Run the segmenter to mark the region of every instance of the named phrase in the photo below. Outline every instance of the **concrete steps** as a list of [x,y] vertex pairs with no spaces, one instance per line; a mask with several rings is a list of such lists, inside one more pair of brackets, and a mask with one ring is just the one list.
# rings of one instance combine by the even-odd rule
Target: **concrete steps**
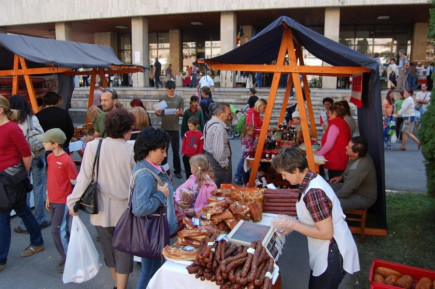
[[[140,98],[143,102],[151,116],[153,125],[160,126],[160,118],[156,117],[154,113],[153,104],[157,103],[159,96],[165,93],[165,89],[143,88],[123,87],[115,88],[118,94],[120,102],[128,109],[130,101],[135,98]],[[325,97],[330,97],[336,100],[348,99],[350,94],[350,90],[311,89],[311,96],[317,129],[321,130],[320,126],[318,122],[320,113],[323,111],[322,99]],[[216,93],[212,96],[216,102],[222,102],[232,104],[240,108],[244,107],[249,97],[248,89],[244,88],[216,88]],[[75,88],[71,102],[71,108],[69,111],[74,123],[80,124],[85,122],[86,116],[86,111],[88,100],[89,88]],[[276,125],[282,105],[285,89],[278,89],[277,95],[271,119],[271,124]],[[190,96],[195,94],[196,90],[192,88],[178,87],[175,92],[184,98],[186,108],[188,107]],[[269,98],[270,88],[257,89],[257,97],[267,99]],[[356,108],[351,103],[352,114],[356,116]],[[296,99],[290,99],[289,104],[295,103]]]

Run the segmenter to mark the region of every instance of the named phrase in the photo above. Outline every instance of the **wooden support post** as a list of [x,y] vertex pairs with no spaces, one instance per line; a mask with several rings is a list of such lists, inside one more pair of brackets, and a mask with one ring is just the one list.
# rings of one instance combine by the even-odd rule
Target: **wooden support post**
[[[282,74],[279,72],[275,72],[272,83],[266,109],[257,147],[255,156],[251,171],[248,187],[252,187],[255,185],[255,181],[257,174],[264,146],[265,141],[267,136],[267,132],[270,122],[278,88],[280,78]],[[283,64],[288,47],[288,38],[290,37],[291,42],[291,35],[287,32],[289,32],[288,26],[284,31],[283,36],[283,40],[281,43],[280,48],[277,59],[277,64]]]
[[108,86],[107,80],[105,76],[104,70],[103,68],[99,68],[98,71],[99,76],[100,74],[100,78],[102,82],[102,86],[105,88],[109,87]]
[[[24,78],[29,95],[29,97],[34,114],[35,113],[39,112],[38,108],[35,91],[32,83],[30,75],[26,74],[25,73]],[[27,65],[26,61],[23,57],[19,57],[20,62],[21,66],[22,69],[27,70]]]
[[18,94],[19,88],[19,79],[18,75],[19,63],[19,56],[16,54],[14,54],[13,67],[13,73],[14,71],[13,78],[12,91],[12,95]]

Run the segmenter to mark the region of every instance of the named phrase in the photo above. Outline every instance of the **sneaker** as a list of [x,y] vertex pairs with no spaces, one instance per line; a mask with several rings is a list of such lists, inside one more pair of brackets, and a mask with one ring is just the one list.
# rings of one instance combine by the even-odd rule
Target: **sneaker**
[[44,221],[40,224],[39,225],[39,226],[41,230],[46,228],[50,226],[51,224],[51,222],[49,221]]
[[4,270],[6,268],[6,264],[2,264],[1,266],[0,264],[0,271]]
[[40,245],[42,246],[30,246],[25,249],[21,254],[22,257],[28,257],[33,255],[44,250],[45,249],[44,245]]
[[243,181],[239,179],[235,179],[234,183],[235,181],[235,184],[239,185],[243,185]]
[[183,178],[182,177],[181,173],[177,172],[179,173],[174,173],[177,178],[179,179]]
[[62,265],[58,265],[57,269],[59,273],[63,273],[64,271],[65,264],[60,264]]
[[15,227],[14,230],[14,232],[17,233],[28,234],[28,231],[26,229],[22,229],[22,228],[18,226],[19,227]]

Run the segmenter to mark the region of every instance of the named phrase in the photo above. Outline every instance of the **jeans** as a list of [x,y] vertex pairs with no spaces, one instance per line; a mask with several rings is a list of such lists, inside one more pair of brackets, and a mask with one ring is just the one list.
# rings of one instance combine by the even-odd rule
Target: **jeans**
[[408,87],[409,89],[413,89],[415,91],[417,88],[417,77],[415,76],[408,76]]
[[243,166],[244,160],[243,155],[240,159],[239,163],[238,163],[236,171],[235,176],[234,175],[235,180],[242,180],[243,176],[243,169],[244,171]]
[[342,264],[342,259],[337,245],[335,242],[329,245],[328,262],[327,268],[325,272],[318,276],[314,276],[311,274],[309,281],[309,289],[337,289],[343,278],[346,272],[344,270]]
[[[34,207],[35,207],[34,212],[34,216],[36,220],[39,225],[46,221],[45,214],[45,203],[46,181],[46,163],[45,156],[43,155],[38,158],[32,160],[31,165],[31,171],[33,187]],[[30,192],[27,196],[27,204],[30,208]],[[25,228],[23,221],[20,221],[20,225],[21,229]]]
[[189,86],[191,88],[195,88],[197,85],[197,74],[192,74],[191,78],[191,82]]
[[[22,205],[13,209],[22,220],[26,228],[30,235],[30,246],[41,246],[44,242],[42,236],[41,231],[35,218],[26,203]],[[6,264],[11,242],[10,211],[6,212],[0,214],[0,265]]]
[[65,260],[67,251],[70,233],[68,222],[69,222],[69,216],[68,209],[66,204],[50,203],[51,213],[51,232],[54,243],[57,250],[63,260]]
[[146,289],[150,280],[158,269],[161,267],[164,261],[163,258],[141,258],[141,271],[138,282],[137,287],[137,289]]
[[[171,139],[171,144],[173,156],[173,172],[176,174],[181,172],[180,150],[180,132],[178,131],[171,131],[167,130],[166,132],[170,135]],[[162,164],[166,164],[167,162],[167,157],[163,160]]]

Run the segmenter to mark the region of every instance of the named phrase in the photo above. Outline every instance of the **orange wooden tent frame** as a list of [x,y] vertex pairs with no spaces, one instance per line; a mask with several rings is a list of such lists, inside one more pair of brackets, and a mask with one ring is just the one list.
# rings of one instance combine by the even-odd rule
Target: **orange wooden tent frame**
[[107,87],[107,81],[104,74],[113,74],[134,73],[143,71],[143,68],[138,66],[127,66],[113,65],[108,68],[94,68],[90,71],[76,71],[70,68],[62,68],[54,66],[38,68],[28,68],[26,59],[14,53],[13,70],[0,70],[0,76],[12,76],[12,93],[13,95],[18,93],[19,85],[19,76],[23,76],[24,78],[32,108],[35,113],[39,111],[36,99],[35,91],[31,79],[31,75],[51,74],[76,75],[91,75],[91,83],[88,103],[88,107],[92,106],[96,79],[96,75],[99,75],[103,83],[103,87]]
[[[294,37],[290,28],[283,22],[284,30],[282,40],[276,62],[276,64],[263,65],[255,64],[227,64],[216,62],[212,60],[204,60],[211,68],[219,70],[236,71],[246,71],[274,73],[266,109],[254,160],[248,186],[252,187],[254,186],[269,125],[275,101],[281,74],[288,74],[291,76],[288,81],[278,122],[281,123],[284,119],[287,104],[289,99],[292,82],[294,85],[296,98],[300,114],[302,131],[306,150],[309,168],[314,171],[317,171],[314,158],[309,130],[309,121],[311,125],[312,136],[317,138],[317,134],[309,88],[307,80],[307,75],[331,76],[349,76],[362,73],[370,72],[370,69],[363,67],[331,66],[305,66],[302,55],[302,49],[298,40]],[[302,90],[301,81],[298,75],[302,75],[302,80],[304,84],[304,91],[307,103],[308,115],[306,109],[300,109],[305,107]],[[285,65],[285,56],[288,55],[289,60],[289,64]]]

